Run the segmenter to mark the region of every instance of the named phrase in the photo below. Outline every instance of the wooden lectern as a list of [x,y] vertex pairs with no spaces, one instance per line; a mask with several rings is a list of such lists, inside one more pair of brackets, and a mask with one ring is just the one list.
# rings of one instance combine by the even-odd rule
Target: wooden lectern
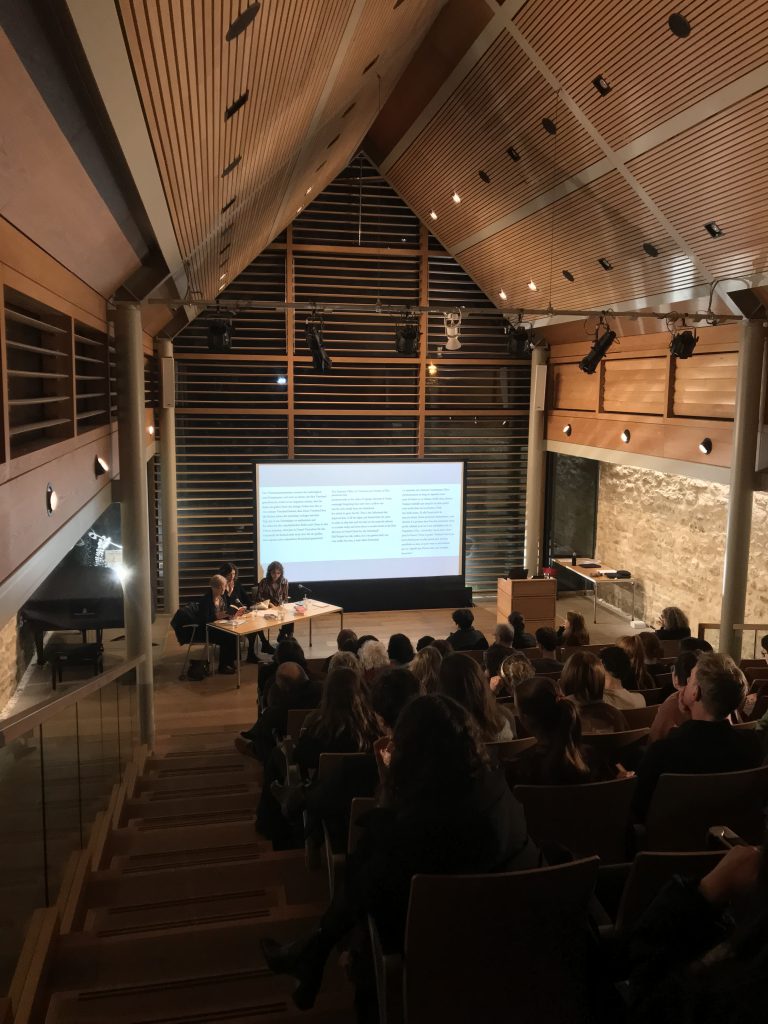
[[505,622],[512,611],[519,611],[525,617],[527,633],[535,633],[536,629],[543,627],[554,628],[556,620],[557,583],[555,579],[519,579],[497,578],[497,622]]

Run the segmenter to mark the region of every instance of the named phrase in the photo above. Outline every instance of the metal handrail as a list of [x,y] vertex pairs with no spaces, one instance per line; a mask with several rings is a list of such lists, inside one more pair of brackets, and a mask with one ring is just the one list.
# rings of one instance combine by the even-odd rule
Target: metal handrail
[[[753,631],[764,630],[768,633],[768,623],[758,623],[754,624],[735,624],[731,627],[737,631]],[[704,632],[709,629],[721,629],[721,623],[699,623],[698,630],[698,637],[704,640]]]
[[7,746],[14,740],[47,721],[62,711],[72,706],[82,699],[92,694],[143,663],[146,657],[142,654],[135,658],[120,663],[70,689],[63,693],[57,693],[48,698],[5,719],[0,720],[0,749]]

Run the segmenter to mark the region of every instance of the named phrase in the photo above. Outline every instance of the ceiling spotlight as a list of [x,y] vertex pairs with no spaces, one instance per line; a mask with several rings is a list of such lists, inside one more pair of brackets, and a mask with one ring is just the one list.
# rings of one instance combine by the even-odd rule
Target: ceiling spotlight
[[520,320],[514,324],[508,323],[505,328],[505,332],[507,335],[507,352],[510,357],[515,358],[524,358],[529,355],[533,348],[533,339],[532,330]]
[[567,270],[563,270],[562,273],[563,277],[570,282],[575,282],[575,277],[571,271]]
[[462,316],[460,311],[454,312],[447,312],[443,314],[446,339],[445,349],[448,351],[455,351],[461,349],[461,343],[459,339],[459,333]]
[[711,454],[713,448],[713,444],[711,438],[706,437],[699,443],[698,448],[701,453],[707,455]]
[[624,443],[629,443],[631,438],[631,434],[630,430],[625,428],[622,432],[620,436],[620,440]]
[[104,458],[100,456],[96,456],[94,462],[94,471],[96,478],[109,472],[109,465]]
[[455,204],[459,204],[461,202],[461,198],[459,194],[455,191],[452,195],[452,199]]
[[224,178],[228,176],[238,166],[242,159],[242,155],[238,155],[225,167],[221,174],[221,177]]
[[480,178],[484,183],[489,184],[491,181],[491,179],[487,172],[481,169],[478,173]]
[[233,326],[231,322],[223,319],[215,319],[208,325],[207,340],[207,344],[209,351],[213,352],[224,353],[231,351],[232,345]]
[[147,431],[150,436],[154,436],[155,432],[155,426],[151,424],[147,427]]
[[297,214],[299,214],[302,212],[303,208],[303,206],[299,206],[297,209]]
[[239,14],[231,24],[226,34],[226,41],[230,42],[242,33],[251,23],[254,19],[260,8],[261,4],[256,1],[246,6],[243,11]]
[[416,318],[412,316],[407,316],[402,324],[396,326],[395,331],[395,348],[397,353],[406,356],[412,357],[418,355],[418,345],[420,334]]
[[427,369],[430,376],[436,375],[438,370],[437,365],[432,362],[428,365]]
[[227,273],[225,272],[220,275],[220,281],[225,279],[227,277]]
[[324,345],[322,327],[322,322],[314,319],[308,319],[306,323],[305,336],[312,355],[313,362],[313,366],[316,372],[323,373],[332,367],[332,360],[327,354]]
[[513,162],[518,162],[521,158],[519,152],[513,147],[511,146],[507,148],[507,154]]
[[527,286],[529,290],[533,291],[537,291],[538,287],[537,286],[533,280],[530,280]]
[[283,386],[287,384],[287,379],[285,376],[281,375],[276,378],[276,383],[279,385]]
[[557,127],[554,121],[548,118],[544,118],[541,123],[546,132],[551,135],[555,135],[557,131]]
[[648,256],[655,257],[659,256],[659,250],[651,243],[644,243],[642,247],[644,251]]
[[690,34],[691,28],[690,24],[686,18],[680,13],[673,13],[668,20],[668,25],[671,32],[679,38],[685,38]]
[[499,298],[502,300],[506,300],[507,298],[506,292],[503,289],[499,291]]
[[46,489],[46,511],[49,516],[54,513],[58,505],[58,496],[51,483],[48,483]]
[[434,209],[431,209],[429,215],[430,217],[433,221],[438,219],[438,215]]
[[602,97],[606,95],[611,91],[611,87],[603,75],[599,75],[591,82]]
[[706,223],[704,226],[706,230],[712,238],[718,238],[723,236],[724,232],[722,228],[714,221]]
[[579,368],[584,372],[588,374],[594,374],[600,362],[604,357],[616,338],[616,334],[612,330],[606,329],[602,335],[598,337],[600,326],[596,332],[596,338],[589,353],[580,361]]
[[669,349],[672,355],[679,359],[686,359],[691,357],[698,341],[698,337],[693,330],[685,329],[674,333],[670,342]]
[[308,195],[312,192],[312,186],[310,185],[305,191],[305,195],[309,196]]
[[599,258],[598,262],[604,270],[609,271],[613,269],[613,266],[609,260],[605,258]]
[[226,109],[224,115],[224,120],[227,121],[231,119],[245,104],[249,97],[249,90],[247,90]]
[[572,433],[572,428],[571,424],[566,424],[562,430],[563,434],[567,437],[570,437]]

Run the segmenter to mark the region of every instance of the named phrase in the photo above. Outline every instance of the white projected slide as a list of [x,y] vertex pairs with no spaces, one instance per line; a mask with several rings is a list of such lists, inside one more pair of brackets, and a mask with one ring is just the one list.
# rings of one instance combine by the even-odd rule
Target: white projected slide
[[287,578],[293,582],[448,576],[462,575],[463,501],[463,462],[410,462],[398,463],[265,464],[256,466],[258,561],[263,570],[274,559],[284,564]]

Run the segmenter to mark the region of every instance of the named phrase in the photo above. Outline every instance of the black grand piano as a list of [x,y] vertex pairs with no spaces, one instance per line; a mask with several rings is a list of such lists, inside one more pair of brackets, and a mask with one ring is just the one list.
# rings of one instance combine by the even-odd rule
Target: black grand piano
[[122,585],[114,571],[106,566],[85,566],[66,559],[47,578],[25,604],[21,610],[22,618],[33,628],[38,664],[44,663],[43,642],[45,631],[81,631],[83,644],[87,642],[87,631],[95,631],[97,644],[101,646],[103,629],[124,627],[124,599]]

